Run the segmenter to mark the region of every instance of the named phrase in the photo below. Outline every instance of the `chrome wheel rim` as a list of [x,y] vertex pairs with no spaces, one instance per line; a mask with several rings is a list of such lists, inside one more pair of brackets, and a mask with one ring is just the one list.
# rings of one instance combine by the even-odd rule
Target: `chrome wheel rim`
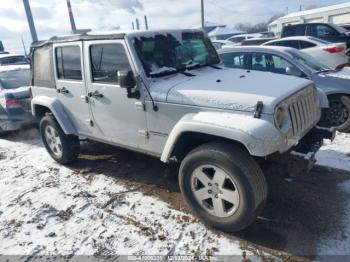
[[61,158],[62,156],[62,143],[57,131],[51,126],[47,126],[45,129],[45,139],[51,151],[56,157]]
[[234,214],[237,210],[239,206],[240,200],[239,192],[235,183],[231,177],[222,169],[213,165],[203,165],[196,168],[193,172],[191,178],[191,188],[194,196],[196,200],[204,210],[213,216],[223,218],[228,217]]

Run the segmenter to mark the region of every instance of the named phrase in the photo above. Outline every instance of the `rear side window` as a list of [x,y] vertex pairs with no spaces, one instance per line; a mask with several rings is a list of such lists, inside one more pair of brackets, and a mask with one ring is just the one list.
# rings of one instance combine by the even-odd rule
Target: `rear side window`
[[35,49],[34,49],[32,57],[33,82],[33,85],[42,87],[55,88],[55,81],[53,65],[53,56],[52,47],[51,45],[49,46],[45,46]]
[[225,53],[220,55],[221,60],[226,67],[233,68],[246,68],[244,59],[245,55],[242,53]]
[[124,46],[121,44],[99,44],[97,45],[92,45],[90,48],[91,63],[92,81],[94,82],[109,83],[118,84],[118,71],[127,71],[131,70],[128,58],[126,54]]
[[80,51],[80,47],[78,46],[66,46],[62,47],[57,47],[55,51],[56,59],[57,75],[58,79],[73,80],[82,80],[81,62]]
[[316,47],[316,44],[310,42],[304,41],[299,41],[300,43],[300,49],[305,49],[309,48]]
[[289,40],[287,41],[278,41],[271,44],[267,44],[270,45],[281,46],[294,48],[299,49],[300,49],[299,42],[298,40]]
[[305,35],[305,31],[306,29],[305,25],[293,25],[291,26],[287,26],[283,28],[283,30],[282,37],[299,36],[303,36]]

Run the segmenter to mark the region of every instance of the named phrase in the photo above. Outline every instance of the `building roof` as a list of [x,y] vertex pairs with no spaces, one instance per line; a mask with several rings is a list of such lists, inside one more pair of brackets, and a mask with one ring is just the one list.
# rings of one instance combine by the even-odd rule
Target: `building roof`
[[271,23],[269,24],[272,25],[277,23],[277,21],[296,17],[301,17],[311,15],[333,11],[335,11],[339,10],[341,14],[342,13],[342,9],[346,8],[350,8],[350,2],[345,2],[347,3],[336,4],[313,9],[296,12],[291,13],[279,18]]

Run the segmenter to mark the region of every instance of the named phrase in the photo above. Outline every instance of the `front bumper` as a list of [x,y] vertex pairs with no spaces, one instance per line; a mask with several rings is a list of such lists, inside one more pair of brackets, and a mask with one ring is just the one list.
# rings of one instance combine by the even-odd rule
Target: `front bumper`
[[291,175],[307,174],[312,169],[316,162],[316,154],[323,144],[324,139],[334,140],[336,133],[335,128],[325,128],[317,126],[310,131],[296,146],[292,148],[286,153],[282,155],[276,156],[277,155],[272,156],[273,162],[277,161],[281,164],[286,165],[288,174]]

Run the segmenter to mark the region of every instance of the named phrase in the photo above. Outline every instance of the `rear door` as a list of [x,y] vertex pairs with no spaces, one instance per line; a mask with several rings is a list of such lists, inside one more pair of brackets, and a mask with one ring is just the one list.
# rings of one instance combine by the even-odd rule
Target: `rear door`
[[148,134],[146,130],[146,118],[142,100],[135,98],[128,98],[127,90],[120,87],[117,75],[119,71],[125,71],[134,70],[125,45],[124,40],[105,40],[103,41],[88,41],[84,42],[84,52],[87,59],[86,64],[86,72],[91,72],[86,75],[88,88],[89,99],[89,103],[92,115],[92,119],[94,124],[94,135],[102,139],[111,141],[119,145],[136,148],[146,144]]
[[85,100],[86,92],[85,80],[83,72],[83,66],[84,62],[82,52],[82,42],[72,42],[74,43],[56,44],[54,46],[54,52],[53,52],[55,64],[55,68],[56,88],[58,93],[58,97],[69,117],[79,134],[88,136],[91,135],[90,116],[89,107]]

